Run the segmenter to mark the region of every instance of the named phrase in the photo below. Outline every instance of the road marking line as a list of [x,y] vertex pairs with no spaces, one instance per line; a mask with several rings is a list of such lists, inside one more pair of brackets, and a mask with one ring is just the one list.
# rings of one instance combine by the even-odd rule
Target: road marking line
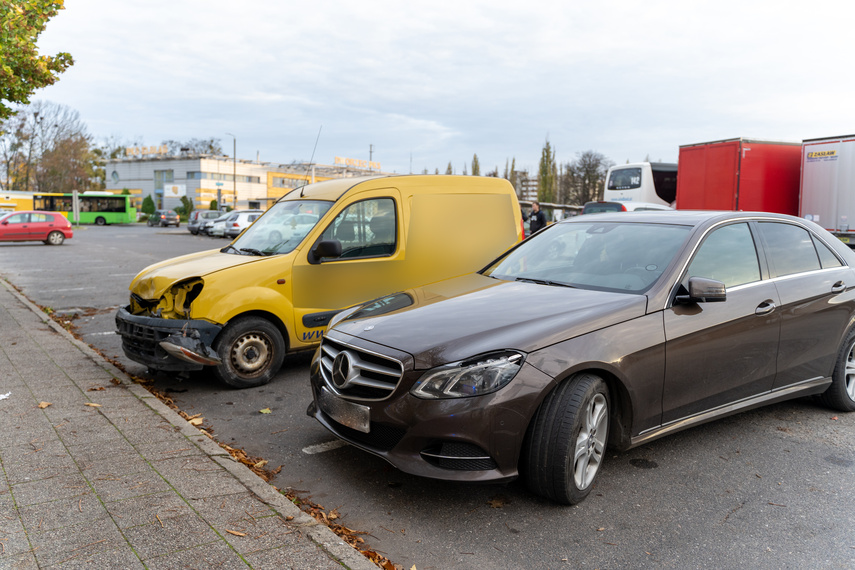
[[115,331],[110,331],[106,332],[88,333],[87,333],[82,336],[102,336],[119,334]]
[[303,453],[311,455],[314,454],[324,453],[325,452],[334,450],[348,445],[347,443],[341,440],[332,441],[320,444],[309,446],[302,449]]
[[53,289],[49,291],[39,291],[39,293],[56,292],[78,291],[91,289],[95,289],[97,287],[78,287],[76,288],[54,289]]

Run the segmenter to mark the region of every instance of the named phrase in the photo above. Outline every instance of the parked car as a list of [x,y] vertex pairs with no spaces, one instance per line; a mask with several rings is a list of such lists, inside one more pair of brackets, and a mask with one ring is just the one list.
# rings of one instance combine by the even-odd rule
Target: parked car
[[855,253],[816,224],[794,217],[768,213],[650,211],[580,216],[554,224],[516,246],[480,272],[401,292],[343,311],[333,318],[311,365],[313,400],[308,412],[337,437],[387,460],[405,473],[456,481],[501,481],[523,476],[531,491],[561,503],[575,504],[590,494],[609,448],[624,450],[726,415],[801,396],[816,395],[825,405],[842,412],[855,412]]
[[150,215],[147,222],[148,226],[160,226],[164,227],[173,225],[176,227],[180,227],[180,219],[177,213],[173,210],[157,210],[151,215]]
[[642,211],[652,211],[673,210],[670,206],[653,203],[630,201],[589,201],[583,207],[582,214],[613,212]]
[[236,237],[262,214],[263,214],[263,210],[241,210],[233,212],[231,216],[226,220],[225,229],[225,237],[230,238],[234,238]]
[[72,223],[60,213],[43,211],[17,211],[0,215],[0,241],[42,241],[48,245],[62,245],[65,240],[73,237]]
[[[312,349],[319,344],[330,318],[342,309],[380,295],[466,273],[484,266],[521,237],[521,214],[514,189],[507,180],[489,177],[412,175],[337,179],[311,184],[280,199],[233,242],[219,250],[196,253],[155,264],[140,272],[130,284],[130,304],[117,310],[116,321],[124,352],[130,359],[157,370],[179,372],[208,368],[212,375],[231,387],[244,388],[266,384],[277,374],[287,352]],[[447,224],[449,212],[478,212],[452,232]]]
[[222,227],[223,233],[220,233],[218,237],[222,237],[224,233],[224,222],[232,214],[229,212],[221,212],[219,216],[212,219],[209,219],[200,226],[199,233],[210,236],[214,235],[212,232],[215,224],[219,222],[223,223]]
[[197,235],[202,227],[207,221],[215,219],[223,214],[223,212],[212,210],[193,210],[188,218],[187,229],[192,234]]

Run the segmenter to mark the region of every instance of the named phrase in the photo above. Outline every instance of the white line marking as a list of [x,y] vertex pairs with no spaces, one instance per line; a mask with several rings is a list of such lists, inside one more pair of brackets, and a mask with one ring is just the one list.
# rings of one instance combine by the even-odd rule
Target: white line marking
[[106,332],[88,333],[87,333],[82,336],[99,336],[114,335],[118,333],[115,331],[110,331]]
[[97,287],[78,287],[76,288],[54,289],[47,291],[40,291],[40,293],[53,292],[59,292],[78,291],[91,289],[95,289]]
[[303,453],[311,455],[314,454],[324,453],[325,452],[334,450],[348,445],[347,443],[341,440],[332,441],[320,444],[309,446],[302,449]]

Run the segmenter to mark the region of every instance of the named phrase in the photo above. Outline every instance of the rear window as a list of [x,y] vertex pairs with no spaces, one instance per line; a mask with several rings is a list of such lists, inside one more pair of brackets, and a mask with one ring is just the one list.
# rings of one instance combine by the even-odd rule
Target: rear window
[[641,187],[641,167],[633,167],[613,170],[608,178],[607,189],[612,190],[625,190],[639,188]]

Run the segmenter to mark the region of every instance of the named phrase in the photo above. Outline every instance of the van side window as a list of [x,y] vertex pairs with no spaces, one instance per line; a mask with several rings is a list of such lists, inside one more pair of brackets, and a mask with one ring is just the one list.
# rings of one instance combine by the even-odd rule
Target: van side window
[[393,198],[373,198],[354,203],[341,212],[325,230],[320,240],[338,240],[342,246],[341,259],[349,259],[367,257],[388,256],[395,252],[397,245],[397,222],[395,204]]

